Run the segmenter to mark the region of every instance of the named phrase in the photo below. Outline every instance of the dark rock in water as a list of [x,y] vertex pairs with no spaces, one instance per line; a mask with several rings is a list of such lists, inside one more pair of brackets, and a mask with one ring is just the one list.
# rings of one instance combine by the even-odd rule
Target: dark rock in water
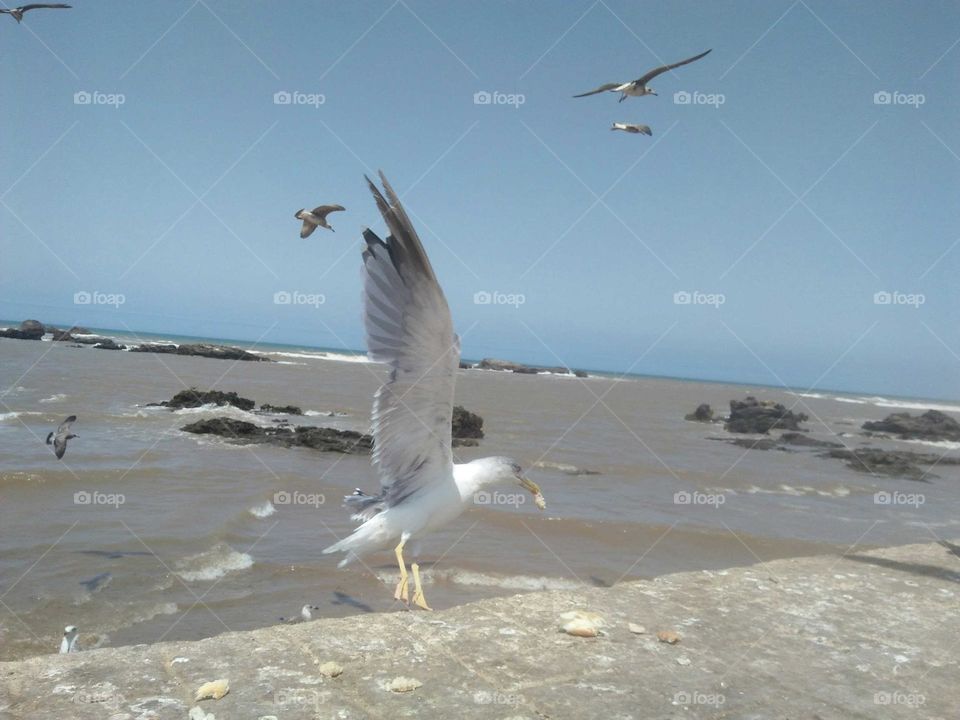
[[170,401],[164,401],[158,405],[175,409],[199,407],[203,405],[214,404],[219,406],[228,405],[234,406],[242,410],[249,411],[255,407],[255,401],[241,397],[235,392],[224,392],[215,390],[203,391],[196,388],[191,388],[179,391]]
[[684,419],[688,421],[707,422],[712,422],[714,413],[710,405],[705,403],[698,406],[694,412],[686,415]]
[[504,371],[508,371],[520,374],[536,374],[542,372],[547,372],[561,374],[573,374],[569,368],[556,366],[552,367],[542,367],[525,365],[520,363],[492,358],[486,358],[473,367],[483,369]]
[[589,377],[588,373],[586,371],[580,370],[574,370],[573,373],[576,377],[581,378],[585,378]]
[[296,406],[291,405],[283,406],[276,406],[268,404],[262,404],[259,409],[259,411],[269,413],[296,415],[303,415],[302,409]]
[[942,412],[934,410],[930,410],[919,416],[912,416],[908,413],[895,413],[890,415],[882,421],[869,421],[862,424],[863,429],[872,432],[879,432],[893,434],[903,439],[946,440],[960,440],[960,423]]
[[272,427],[264,428],[251,423],[223,417],[203,420],[186,425],[181,430],[197,434],[213,434],[239,444],[268,444],[286,447],[307,447],[326,452],[337,452],[347,454],[366,454],[371,452],[373,443],[371,436],[352,431],[345,431],[329,428],[299,426],[293,429],[286,427]]
[[847,449],[833,449],[821,456],[846,460],[848,467],[857,471],[872,474],[882,474],[926,482],[928,478],[936,478],[937,476],[925,471],[918,466],[922,464],[957,464],[960,459],[942,459],[933,454],[915,453],[908,451],[888,451],[877,448],[858,448],[853,450]]
[[107,338],[93,345],[93,347],[97,349],[118,350],[122,350],[127,349],[125,345],[116,343],[113,339]]
[[35,320],[26,320],[21,323],[20,328],[8,328],[0,329],[0,337],[4,337],[12,339],[39,340],[45,335],[45,328],[43,324]]
[[802,433],[794,432],[783,432],[779,439],[781,443],[785,443],[791,445],[811,447],[836,448],[841,448],[845,446],[840,443],[812,438]]
[[163,354],[177,354],[177,346],[173,344],[153,343],[143,343],[141,344],[130,348],[130,352],[143,352]]
[[481,439],[484,437],[483,428],[483,418],[478,415],[468,411],[461,406],[454,406],[453,410],[452,425],[452,437],[455,439]]
[[462,369],[470,369],[474,367],[475,366],[471,363],[461,360],[459,363],[459,368]]
[[763,451],[776,449],[787,452],[790,450],[783,446],[777,439],[769,438],[762,438],[753,439],[743,438],[709,438],[709,439],[723,442],[748,449],[765,450]]
[[728,432],[767,434],[771,429],[802,430],[800,423],[809,419],[804,413],[794,413],[781,404],[768,401],[760,401],[749,395],[744,401],[730,400],[731,412],[725,427]]
[[88,336],[78,337],[70,336],[73,342],[85,345],[94,345],[102,343],[112,342],[112,339],[103,336],[93,335],[86,335]]
[[269,358],[254,354],[240,348],[230,346],[211,344],[182,344],[178,346],[170,344],[152,343],[143,343],[130,351],[139,352],[145,352],[207,357],[217,359],[253,361],[271,362]]

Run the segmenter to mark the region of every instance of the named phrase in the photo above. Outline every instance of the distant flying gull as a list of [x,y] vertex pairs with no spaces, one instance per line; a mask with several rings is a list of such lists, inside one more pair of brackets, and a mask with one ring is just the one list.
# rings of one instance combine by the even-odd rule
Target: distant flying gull
[[60,654],[65,654],[79,651],[76,641],[77,641],[78,631],[77,627],[71,625],[65,627],[59,651]]
[[573,97],[583,97],[608,91],[622,93],[618,102],[622,102],[628,95],[638,97],[646,95],[657,95],[653,88],[647,86],[648,82],[663,73],[673,69],[693,62],[700,59],[712,51],[712,48],[693,57],[675,63],[662,66],[650,71],[636,80],[624,83],[608,83],[588,92]]
[[24,13],[31,10],[38,9],[71,9],[71,5],[59,3],[47,4],[38,3],[36,4],[29,4],[10,9],[0,9],[0,14],[10,14],[19,23],[22,21]]
[[64,420],[55,432],[50,432],[45,440],[47,445],[53,444],[55,450],[55,454],[58,459],[62,458],[66,450],[68,440],[75,438],[80,436],[70,433],[71,424],[77,420],[77,416],[71,415]]
[[[389,380],[375,393],[371,420],[375,445],[372,460],[381,481],[381,493],[372,496],[357,490],[345,500],[354,511],[353,519],[362,523],[352,534],[322,551],[348,553],[338,566],[342,567],[356,557],[393,547],[401,575],[393,597],[409,603],[408,576],[403,556],[404,545],[448,524],[474,503],[474,493],[501,484],[516,483],[533,494],[539,508],[546,507],[538,486],[525,477],[519,464],[505,457],[490,457],[454,465],[451,447],[451,429],[455,379],[459,364],[460,342],[454,333],[448,305],[425,251],[399,199],[384,176],[380,173],[386,197],[367,179],[368,185],[390,232],[385,242],[368,229],[363,232],[364,317],[369,359],[390,365]],[[413,603],[429,611],[421,585],[418,562],[411,565],[414,583]]]
[[646,125],[631,124],[614,122],[610,130],[619,130],[634,134],[641,133],[652,137],[652,131],[650,127]]
[[310,236],[317,227],[323,227],[332,231],[334,230],[327,222],[326,217],[329,213],[337,211],[345,211],[344,207],[340,205],[323,205],[317,207],[310,211],[304,209],[298,210],[294,217],[303,221],[300,237],[303,238]]

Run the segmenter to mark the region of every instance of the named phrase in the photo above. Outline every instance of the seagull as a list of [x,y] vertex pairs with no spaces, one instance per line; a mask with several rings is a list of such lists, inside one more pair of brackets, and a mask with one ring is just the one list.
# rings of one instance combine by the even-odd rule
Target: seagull
[[306,604],[302,607],[299,615],[294,617],[281,617],[279,621],[291,624],[312,620],[312,610],[319,610],[319,606],[315,606],[308,604]]
[[653,88],[647,86],[648,82],[661,74],[676,68],[693,62],[700,59],[713,50],[709,49],[700,54],[678,62],[662,66],[650,71],[636,80],[624,83],[608,83],[585,93],[573,96],[579,98],[608,91],[622,93],[618,102],[622,102],[628,95],[638,97],[646,95],[657,95]]
[[0,14],[9,14],[19,23],[22,21],[24,13],[31,10],[38,9],[69,9],[73,7],[67,4],[57,3],[45,4],[47,3],[37,3],[35,4],[29,4],[10,9],[0,9]]
[[318,226],[326,228],[332,231],[335,231],[327,222],[326,217],[329,213],[337,211],[345,211],[344,207],[340,205],[323,205],[317,207],[310,211],[301,208],[294,217],[303,221],[300,237],[307,238]]
[[[325,549],[324,553],[345,552],[339,568],[362,555],[393,547],[401,576],[393,597],[409,604],[408,576],[403,555],[405,545],[451,522],[474,503],[474,494],[500,484],[516,483],[532,494],[540,510],[546,506],[539,487],[526,477],[517,461],[503,457],[489,457],[455,465],[451,448],[451,428],[455,380],[459,365],[460,341],[454,332],[448,304],[420,240],[395,192],[381,171],[385,195],[367,178],[368,186],[390,232],[385,242],[369,229],[364,230],[363,273],[364,318],[369,359],[389,365],[388,379],[374,395],[372,418],[374,445],[372,462],[381,480],[381,492],[371,496],[358,489],[345,499],[359,525],[352,534]],[[414,583],[413,603],[430,611],[421,585],[418,562],[411,565]]]
[[614,122],[612,125],[611,130],[619,130],[634,134],[641,133],[652,137],[652,131],[650,127],[646,125],[631,124]]
[[55,432],[50,432],[45,440],[47,445],[53,444],[55,450],[55,454],[58,459],[62,458],[66,450],[68,440],[79,436],[70,433],[71,424],[77,420],[77,416],[71,415],[64,420]]
[[59,654],[64,654],[78,652],[77,642],[78,628],[75,626],[70,625],[65,627],[62,640],[59,651]]

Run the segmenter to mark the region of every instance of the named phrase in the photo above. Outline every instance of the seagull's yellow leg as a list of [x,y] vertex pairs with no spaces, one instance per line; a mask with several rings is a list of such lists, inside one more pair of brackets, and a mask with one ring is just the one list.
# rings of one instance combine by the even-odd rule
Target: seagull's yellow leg
[[403,549],[406,541],[402,539],[398,546],[395,548],[395,552],[400,572],[400,580],[396,588],[394,596],[396,600],[401,600],[405,603],[409,605],[408,576],[403,557]]
[[423,592],[419,572],[419,567],[418,563],[412,563],[411,568],[413,574],[415,587],[414,589],[413,602],[420,607],[426,610],[433,611],[427,604]]

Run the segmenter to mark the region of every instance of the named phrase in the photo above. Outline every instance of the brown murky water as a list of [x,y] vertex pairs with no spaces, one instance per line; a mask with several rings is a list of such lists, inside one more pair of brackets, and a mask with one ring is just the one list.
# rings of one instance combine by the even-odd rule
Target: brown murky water
[[[218,408],[175,412],[143,407],[191,385],[236,391],[261,403],[298,405],[312,413],[293,422],[367,430],[371,395],[385,374],[378,365],[322,358],[317,352],[290,349],[268,364],[102,351],[56,343],[0,340],[0,661],[57,650],[63,625],[78,625],[84,638],[115,645],[186,639],[269,625],[307,603],[319,606],[318,617],[400,609],[392,599],[395,567],[386,553],[341,570],[320,550],[353,528],[340,497],[358,486],[372,491],[378,484],[366,457],[339,456],[302,449],[231,446],[218,439],[181,433],[179,427],[195,419],[225,414],[268,425],[273,418]],[[427,597],[435,608],[526,590],[609,583],[684,570],[711,570],[776,558],[957,536],[960,471],[939,466],[931,484],[862,475],[812,452],[747,451],[709,438],[727,436],[720,426],[684,422],[683,415],[705,401],[720,409],[748,392],[808,412],[812,436],[842,440],[849,445],[896,445],[922,451],[936,448],[860,437],[859,424],[911,405],[960,411],[949,404],[814,394],[804,397],[773,389],[644,378],[529,376],[469,370],[460,372],[456,401],[484,417],[486,436],[479,447],[457,451],[462,460],[493,454],[514,456],[543,488],[549,507],[541,514],[531,503],[477,507],[423,543]],[[80,415],[62,465],[42,440],[68,413]],[[922,493],[923,505],[877,505],[877,491]],[[276,503],[278,492],[298,493],[304,504]],[[565,464],[599,473],[567,475]]]

